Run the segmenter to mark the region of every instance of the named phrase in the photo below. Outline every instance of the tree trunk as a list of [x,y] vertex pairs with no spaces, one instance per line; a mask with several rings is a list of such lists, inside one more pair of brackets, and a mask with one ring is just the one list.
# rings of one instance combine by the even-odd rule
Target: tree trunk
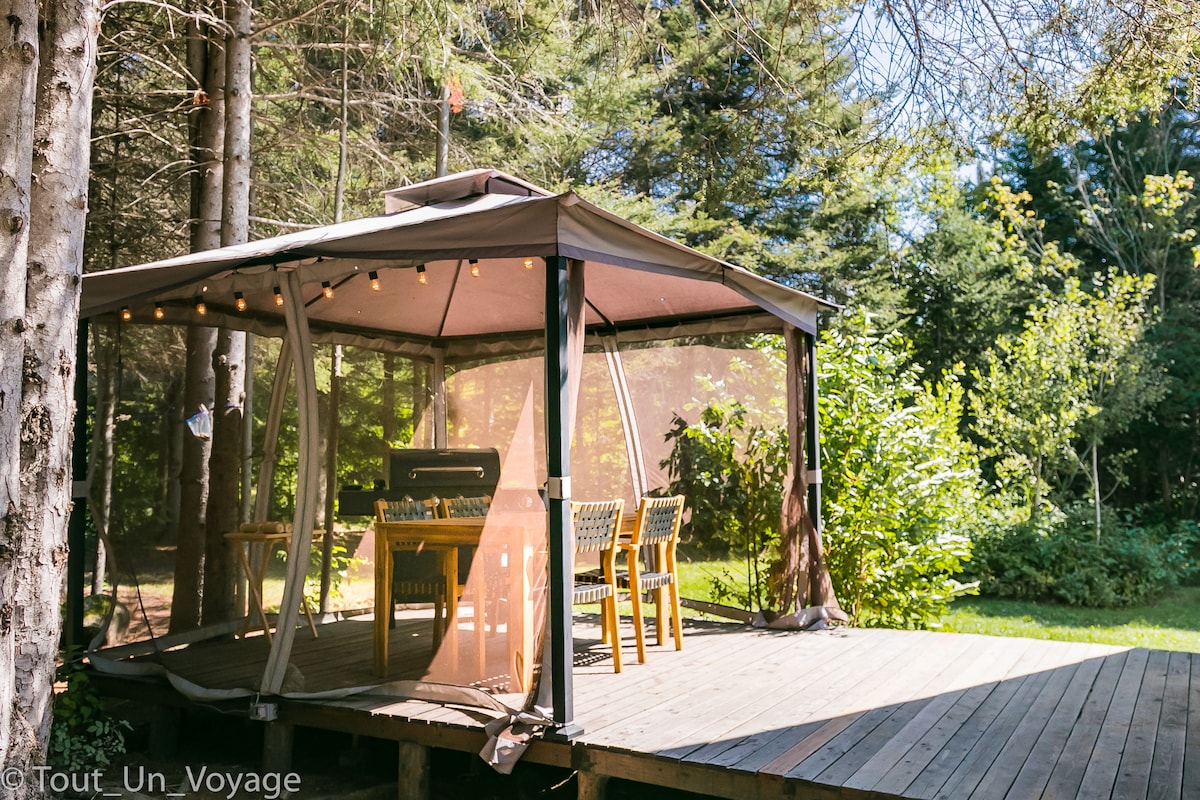
[[39,26],[41,41],[37,86],[26,284],[25,341],[21,403],[20,490],[14,607],[16,701],[13,716],[22,717],[33,742],[11,741],[10,764],[22,744],[31,744],[40,759],[48,742],[55,670],[62,621],[61,602],[67,556],[67,526],[72,503],[72,446],[77,325],[89,172],[92,87],[99,30],[99,6],[89,0],[45,3]]
[[216,379],[216,399],[212,445],[209,461],[209,476],[210,488],[205,519],[205,541],[202,621],[206,625],[234,619],[234,602],[235,564],[232,551],[223,534],[237,529],[240,515],[239,495],[241,484],[242,395],[244,386],[245,335],[221,329],[211,363]]
[[[38,69],[37,2],[21,0],[0,0],[0,265],[0,336],[6,344],[0,351],[0,565],[0,765],[27,767],[33,753],[31,737],[21,734],[23,718],[11,716],[16,702],[15,600],[20,526],[17,511],[21,493],[14,477],[20,474],[21,386],[21,357],[24,326],[32,161],[33,127]],[[18,739],[14,742],[9,733],[15,721]]]
[[[185,631],[196,628],[200,622],[204,553],[205,511],[208,495],[208,470],[211,440],[199,438],[188,431],[184,435],[180,476],[180,519],[170,620],[170,633]],[[185,418],[198,412],[200,406],[213,407],[214,381],[211,366],[216,343],[214,328],[190,327],[187,336],[188,359],[186,367],[183,414]]]
[[[197,14],[189,19],[187,58],[196,98],[195,109],[189,117],[189,130],[193,168],[191,176],[191,251],[196,252],[215,248],[220,246],[222,160],[224,133],[224,101],[225,61],[218,34],[199,21],[201,9],[197,9]],[[196,628],[200,621],[205,529],[204,516],[208,495],[208,466],[211,442],[184,433],[180,473],[180,513],[170,627],[171,633]],[[213,405],[215,377],[212,372],[212,356],[216,346],[216,332],[214,328],[189,327],[187,335],[187,363],[185,369],[183,419],[196,413],[202,404],[209,408]]]
[[[245,332],[222,329],[219,334],[213,359],[217,405],[209,467],[210,492],[206,520],[206,540],[204,574],[203,621],[207,624],[229,620],[234,614],[234,560],[223,534],[236,529],[240,515],[239,495],[241,488],[242,414],[246,339]],[[250,168],[251,92],[250,9],[248,0],[239,0],[226,7],[228,31],[225,48],[225,108],[224,169],[222,185],[221,246],[239,244],[248,241]]]
[[164,471],[161,495],[163,529],[161,535],[161,541],[177,544],[180,521],[180,477],[183,461],[184,429],[184,400],[183,395],[184,381],[174,375],[164,390],[162,405],[163,410],[162,429],[164,456]]
[[[89,479],[91,488],[91,501],[97,530],[108,532],[110,524],[113,482],[117,368],[116,347],[112,339],[114,331],[108,326],[92,325],[96,370],[96,422],[93,428],[90,461]],[[103,538],[97,536],[94,566],[91,584],[91,596],[103,595],[107,559]]]
[[1095,509],[1095,528],[1097,545],[1101,539],[1102,518],[1100,484],[1100,479],[1098,467],[1098,442],[1092,442],[1092,474],[1093,494]]

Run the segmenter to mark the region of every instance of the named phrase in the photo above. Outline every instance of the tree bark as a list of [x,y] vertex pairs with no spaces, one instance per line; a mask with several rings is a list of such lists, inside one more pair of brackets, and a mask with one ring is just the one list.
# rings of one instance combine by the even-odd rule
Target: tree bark
[[[206,540],[204,574],[203,620],[206,625],[233,618],[235,572],[232,552],[224,537],[225,533],[236,529],[240,515],[241,502],[235,502],[241,490],[242,438],[246,336],[244,332],[222,329],[219,333],[213,359],[217,405],[209,467],[210,492],[206,518]],[[228,32],[225,44],[225,124],[221,216],[221,246],[239,244],[248,241],[249,208],[251,115],[251,10],[248,0],[238,0],[226,6]]]
[[[96,422],[94,426],[91,446],[89,478],[91,489],[91,501],[97,529],[108,532],[110,522],[113,481],[117,367],[116,347],[112,339],[113,332],[109,326],[92,325],[96,370]],[[90,592],[92,596],[103,595],[107,557],[102,537],[97,536],[94,565]]]
[[40,761],[49,738],[54,676],[62,622],[60,606],[67,555],[67,526],[72,503],[71,450],[74,421],[74,389],[78,310],[89,175],[91,110],[100,14],[93,0],[59,0],[44,4],[39,29],[41,40],[37,85],[26,289],[24,364],[22,377],[19,527],[20,542],[15,553],[18,572],[12,597],[14,604],[16,702],[13,717],[22,717]]
[[[191,251],[196,252],[215,248],[220,246],[221,190],[223,171],[225,58],[218,35],[199,20],[201,7],[195,16],[189,18],[187,58],[196,100],[188,122],[193,166],[191,177]],[[180,510],[170,628],[172,633],[195,628],[200,623],[205,529],[204,517],[208,494],[208,467],[211,440],[202,440],[184,433],[180,473]],[[217,343],[216,329],[203,327],[189,327],[187,337],[187,364],[185,369],[183,417],[196,413],[201,405],[213,406],[215,378],[212,371],[212,357]]]
[[20,474],[21,376],[26,287],[35,102],[38,70],[37,3],[30,0],[0,0],[0,264],[6,265],[0,271],[0,334],[6,345],[0,349],[0,765],[27,767],[33,751],[20,723],[15,744],[10,734],[13,722],[22,723],[24,718],[12,716],[16,698],[15,671],[15,597],[20,529],[17,511],[21,492],[16,478]]
[[202,617],[205,625],[226,621],[235,616],[234,587],[236,574],[233,553],[223,534],[237,529],[240,515],[240,504],[237,500],[241,486],[242,395],[244,384],[245,334],[222,329],[219,333],[212,361],[216,390],[212,447],[209,460],[210,489],[205,520],[205,542]]

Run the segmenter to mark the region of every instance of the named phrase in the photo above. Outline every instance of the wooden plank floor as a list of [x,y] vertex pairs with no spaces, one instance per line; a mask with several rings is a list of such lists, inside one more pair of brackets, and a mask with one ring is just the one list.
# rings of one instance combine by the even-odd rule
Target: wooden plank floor
[[[586,732],[572,744],[539,741],[527,751],[526,759],[723,797],[952,798],[1200,798],[1200,654],[941,633],[848,629],[811,633],[784,633],[688,620],[682,653],[670,645],[648,647],[647,664],[639,664],[626,619],[624,672],[614,675],[609,650],[599,643],[594,619],[576,617],[575,716]],[[285,704],[284,717],[298,723],[470,750],[482,745],[481,726],[489,717],[467,709],[367,695],[337,701]],[[298,629],[294,660],[310,691],[369,681],[370,624],[362,620],[322,626],[318,640]],[[164,654],[164,664],[191,679],[209,686],[246,685],[257,678],[266,655],[266,642],[253,640],[207,643]],[[428,656],[427,625],[401,626],[393,633],[393,677],[416,677]]]

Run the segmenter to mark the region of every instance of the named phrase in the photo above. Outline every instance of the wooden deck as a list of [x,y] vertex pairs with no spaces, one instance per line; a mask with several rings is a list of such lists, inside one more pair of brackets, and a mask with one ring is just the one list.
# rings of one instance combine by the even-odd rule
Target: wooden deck
[[[872,630],[784,633],[689,620],[682,652],[651,646],[645,665],[639,665],[629,636],[625,671],[618,676],[591,620],[576,620],[575,716],[586,732],[571,744],[537,741],[523,756],[529,761],[579,769],[593,788],[611,776],[726,798],[802,797],[807,798],[1200,798],[1200,654],[939,633]],[[484,716],[471,711],[367,695],[335,702],[282,702],[281,721],[466,751],[482,748]],[[319,640],[297,631],[294,663],[305,674],[307,690],[365,682],[370,671],[370,622],[345,621],[322,627]],[[195,645],[168,655],[167,662],[189,678],[228,687],[259,675],[267,647],[252,640]],[[413,668],[428,645],[401,624],[392,640],[409,649]],[[398,668],[406,656],[396,650]]]

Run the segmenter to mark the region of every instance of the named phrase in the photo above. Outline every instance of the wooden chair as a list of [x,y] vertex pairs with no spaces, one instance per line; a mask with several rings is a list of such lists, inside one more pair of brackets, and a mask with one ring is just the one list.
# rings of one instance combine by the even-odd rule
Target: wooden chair
[[[467,497],[461,496],[442,498],[439,505],[440,516],[445,519],[486,517],[490,508],[492,497],[488,495]],[[466,584],[476,553],[476,547],[459,547],[457,555],[460,581],[458,591],[460,598],[465,591]],[[487,595],[493,599],[493,606],[499,602],[503,589],[498,584],[487,586]],[[494,609],[492,613],[495,620],[498,609]],[[493,634],[497,630],[494,621],[492,626]],[[491,575],[496,571],[492,570],[486,574]]]
[[[387,612],[391,616],[389,627],[395,628],[395,604],[427,602],[434,604],[435,619],[433,642],[436,651],[448,622],[445,618],[446,595],[444,578],[445,572],[441,559],[448,556],[444,553],[399,549],[392,553],[393,563],[392,606]],[[439,504],[436,499],[419,501],[406,497],[400,500],[376,500],[376,519],[382,522],[433,519]],[[376,613],[383,613],[383,609],[376,609]]]
[[488,513],[492,499],[490,495],[484,495],[475,497],[462,497],[464,496],[442,498],[440,502],[441,517],[445,518],[486,517]]
[[[617,587],[630,590],[633,609],[639,663],[645,663],[645,638],[642,611],[642,592],[653,592],[657,613],[657,645],[664,645],[665,616],[668,593],[676,650],[682,650],[682,629],[676,560],[676,552],[684,499],[682,495],[661,498],[643,497],[640,502],[633,532],[629,541],[621,543],[620,547],[627,552],[627,570],[615,574]],[[639,558],[644,546],[656,548],[655,571],[643,571],[639,564]]]
[[616,601],[615,560],[624,501],[571,502],[576,554],[599,553],[601,560],[601,581],[575,579],[571,604],[602,603],[601,622],[605,640],[611,640],[615,673],[622,671],[619,623]]

